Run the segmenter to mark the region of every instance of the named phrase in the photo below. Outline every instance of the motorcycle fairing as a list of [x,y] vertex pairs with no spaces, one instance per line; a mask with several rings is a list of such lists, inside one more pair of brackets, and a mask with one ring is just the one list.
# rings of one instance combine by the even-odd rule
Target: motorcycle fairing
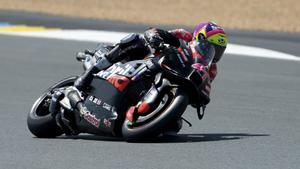
[[130,79],[124,76],[114,75],[112,76],[111,76],[106,80],[109,82],[116,88],[120,91],[123,91],[127,86],[130,82]]
[[153,64],[151,61],[151,59],[146,59],[142,60],[137,60],[124,63],[119,62],[117,63],[116,63],[107,69],[101,71],[94,76],[102,78],[105,79],[107,79],[111,77],[112,76],[118,75],[120,76],[124,76],[130,79],[139,79],[134,76],[137,76],[141,74],[151,67]]
[[[84,103],[93,119],[100,120],[99,125],[95,126],[92,122],[85,119],[81,123],[83,127],[87,125],[89,127],[85,127],[89,133],[93,133],[97,134],[102,133],[112,133],[117,122],[119,116],[123,116],[119,113],[124,112],[124,108],[129,107],[128,103],[132,102],[130,93],[133,89],[128,85],[133,84],[130,86],[138,86],[136,82],[141,78],[151,65],[150,58],[146,60],[138,60],[125,63],[124,64],[120,62],[116,63],[109,68],[100,72],[96,74],[91,84],[91,89],[88,96],[84,102]],[[136,88],[135,90],[140,90]]]
[[118,117],[119,107],[121,107],[123,102],[124,94],[121,92],[107,81],[103,79],[99,78],[94,78],[91,84],[91,90],[84,102],[84,105],[90,113],[93,118],[99,120],[99,124],[96,126],[86,119],[84,118],[80,118],[79,125],[86,130],[86,132],[97,134],[109,133],[113,132],[116,121]]

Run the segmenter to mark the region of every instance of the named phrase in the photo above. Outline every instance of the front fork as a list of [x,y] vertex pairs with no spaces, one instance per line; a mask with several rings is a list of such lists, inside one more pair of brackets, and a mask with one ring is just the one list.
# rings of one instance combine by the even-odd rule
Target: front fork
[[63,130],[66,135],[76,135],[80,134],[75,124],[74,107],[75,107],[70,101],[68,97],[70,94],[74,95],[78,95],[78,101],[76,102],[80,102],[83,98],[78,94],[72,94],[73,93],[78,91],[73,90],[71,89],[75,87],[71,87],[67,88],[62,88],[55,91],[52,95],[51,101],[49,107],[49,112],[53,115],[51,116],[55,116],[56,122],[57,125]]

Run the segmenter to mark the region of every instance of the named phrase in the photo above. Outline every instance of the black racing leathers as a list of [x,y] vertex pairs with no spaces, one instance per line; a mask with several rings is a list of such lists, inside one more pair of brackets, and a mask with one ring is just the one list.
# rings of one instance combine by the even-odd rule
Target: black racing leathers
[[[91,82],[93,78],[92,75],[108,67],[107,60],[112,64],[124,60],[129,61],[142,59],[146,56],[151,52],[149,46],[155,50],[158,48],[160,44],[165,43],[177,47],[180,45],[179,39],[177,38],[167,31],[159,29],[152,28],[144,32],[144,36],[136,34],[131,34],[127,36],[114,46],[109,52],[105,53],[100,53],[103,51],[95,51],[95,54],[99,55],[98,60],[95,65],[90,68],[84,72],[84,74],[79,77],[74,84],[76,88],[80,90],[84,90]],[[106,63],[105,67],[101,62]]]

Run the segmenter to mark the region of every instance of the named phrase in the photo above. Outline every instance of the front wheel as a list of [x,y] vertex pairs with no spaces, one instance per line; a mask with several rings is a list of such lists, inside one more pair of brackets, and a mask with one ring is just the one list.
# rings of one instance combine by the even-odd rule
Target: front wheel
[[41,97],[37,99],[35,103],[33,105],[27,117],[27,126],[31,133],[37,137],[42,138],[50,138],[58,136],[64,133],[62,131],[56,124],[56,121],[54,116],[49,112],[49,105],[51,97],[51,96],[48,95],[52,93],[55,88],[59,88],[63,87],[72,86],[77,78],[76,76],[72,76],[72,77],[67,78],[57,83],[51,87],[47,89]]
[[166,93],[162,99],[158,107],[154,110],[148,115],[144,117],[139,117],[137,121],[133,125],[126,118],[123,124],[122,129],[123,138],[127,141],[134,141],[159,135],[167,125],[174,121],[178,120],[184,112],[189,102],[189,98],[185,91],[179,88],[174,88]]

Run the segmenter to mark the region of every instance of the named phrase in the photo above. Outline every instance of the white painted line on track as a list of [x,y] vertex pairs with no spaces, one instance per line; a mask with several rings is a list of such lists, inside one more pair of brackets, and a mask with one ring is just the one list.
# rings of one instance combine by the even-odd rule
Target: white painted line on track
[[232,44],[228,44],[226,49],[225,53],[234,55],[238,55],[254,57],[268,58],[275,59],[291,60],[296,61],[300,61],[300,57],[298,57],[294,55],[289,54],[273,50],[256,47],[247,46],[243,45]]
[[[109,31],[87,30],[44,30],[46,31],[12,32],[0,32],[0,34],[30,37],[48,38],[79,41],[95,42],[112,43],[116,43],[125,36],[129,34],[128,32],[117,32]],[[287,60],[300,61],[300,57],[285,53],[267,49],[242,45],[233,44],[229,44],[225,52],[227,54],[246,56],[267,58]]]
[[51,30],[49,31],[45,30],[47,31],[34,32],[36,31],[30,32],[0,32],[1,34],[12,35],[22,36],[29,37],[35,37],[50,38],[57,39],[70,40],[81,41],[94,42],[113,43],[117,43],[121,39],[127,35],[128,35],[128,33],[122,32],[102,31],[94,30]]

